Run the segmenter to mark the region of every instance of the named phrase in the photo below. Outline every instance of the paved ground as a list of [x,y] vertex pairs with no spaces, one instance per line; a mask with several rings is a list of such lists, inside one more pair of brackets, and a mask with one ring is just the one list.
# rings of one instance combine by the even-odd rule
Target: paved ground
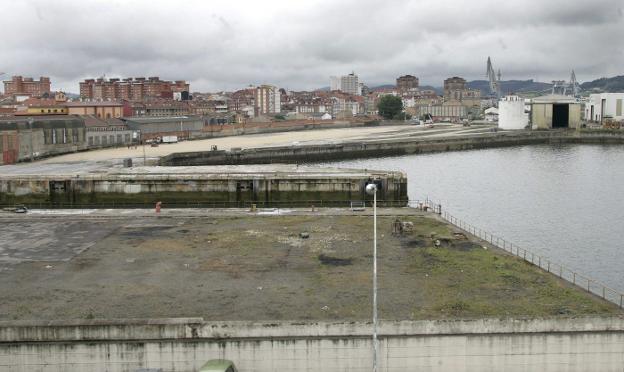
[[[31,320],[200,316],[210,320],[361,320],[370,318],[372,222],[369,210],[361,212],[333,209],[316,211],[286,209],[251,212],[240,210],[167,210],[158,218],[149,210],[40,211],[36,214],[18,215],[0,214],[1,255],[0,266],[0,320],[23,319]],[[524,262],[466,238],[432,215],[408,209],[380,210],[379,229],[380,317],[387,319],[409,319],[494,316],[540,316],[620,313],[615,307],[568,285]],[[414,223],[414,231],[404,235],[392,235],[391,223],[397,218]],[[309,238],[301,238],[300,232],[309,232]]]
[[36,177],[34,178],[63,176],[70,177],[74,176],[99,178],[104,175],[134,175],[155,176],[159,175],[184,176],[187,180],[194,177],[205,178],[212,178],[225,177],[234,178],[242,176],[249,177],[268,175],[283,178],[295,177],[300,178],[313,178],[324,177],[329,178],[350,176],[363,178],[372,176],[374,174],[390,174],[394,171],[383,171],[329,167],[325,166],[286,164],[230,165],[198,166],[137,166],[129,168],[123,167],[121,163],[105,162],[82,162],[78,164],[66,163],[40,163],[9,165],[0,167],[0,179],[15,176],[19,178]]
[[0,242],[0,271],[6,263],[15,263],[29,261],[68,261],[93,245],[119,227],[119,223],[111,222],[94,228],[93,223],[89,221],[68,221],[60,223],[56,222],[52,223],[34,220],[30,221],[11,222],[3,223],[0,229],[2,238]]

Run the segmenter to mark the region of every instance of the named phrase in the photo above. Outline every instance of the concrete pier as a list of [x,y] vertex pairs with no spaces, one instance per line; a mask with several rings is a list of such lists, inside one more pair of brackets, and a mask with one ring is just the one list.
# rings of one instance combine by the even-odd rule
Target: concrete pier
[[395,156],[424,153],[468,150],[501,147],[542,144],[582,143],[595,144],[624,144],[624,135],[617,131],[592,130],[574,131],[570,130],[532,131],[491,132],[458,135],[449,134],[439,137],[392,138],[383,140],[367,139],[334,143],[264,147],[210,151],[179,152],[163,156],[160,160],[160,165],[175,166],[237,164],[303,163],[387,156]]
[[210,206],[233,207],[256,203],[260,206],[273,205],[286,205],[293,206],[314,204],[318,206],[339,205],[346,206],[351,201],[368,200],[364,188],[368,182],[378,183],[380,192],[378,198],[399,207],[407,204],[407,186],[406,175],[400,172],[309,167],[286,165],[270,166],[143,167],[132,168],[112,167],[96,167],[92,169],[61,173],[55,172],[53,166],[47,173],[39,174],[30,173],[23,167],[13,168],[20,171],[0,176],[0,204],[22,203],[33,206],[142,206],[151,206],[158,201],[176,206]]

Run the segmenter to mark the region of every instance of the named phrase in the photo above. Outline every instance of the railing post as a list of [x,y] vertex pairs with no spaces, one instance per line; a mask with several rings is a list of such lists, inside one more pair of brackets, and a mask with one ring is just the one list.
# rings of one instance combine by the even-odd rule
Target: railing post
[[547,271],[550,272],[550,261],[548,261]]
[[576,274],[577,273],[573,272],[573,284],[576,284]]
[[605,288],[606,287],[602,286],[602,296],[604,300],[606,297]]
[[623,299],[624,295],[620,294],[620,301],[619,305],[621,309],[623,306]]

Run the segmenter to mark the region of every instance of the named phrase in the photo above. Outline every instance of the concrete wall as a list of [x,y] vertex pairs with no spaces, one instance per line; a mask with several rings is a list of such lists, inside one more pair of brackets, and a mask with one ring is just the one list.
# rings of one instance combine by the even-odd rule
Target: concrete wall
[[[241,372],[288,371],[371,371],[372,361],[371,324],[348,322],[318,323],[294,322],[269,323],[221,322],[212,323],[192,318],[186,319],[135,321],[87,321],[83,323],[0,323],[0,370],[20,372],[102,371],[117,372],[133,371],[139,368],[161,368],[165,371],[196,371],[203,362],[214,358],[233,359]],[[620,371],[624,362],[624,320],[620,318],[555,318],[551,319],[496,319],[433,321],[382,321],[379,328],[380,350],[379,371],[507,371]]]
[[381,185],[378,195],[379,200],[397,202],[397,207],[407,204],[407,183],[406,176],[399,172],[390,172],[378,174],[364,173],[358,175],[342,174],[301,174],[283,175],[278,172],[263,174],[237,174],[227,173],[215,175],[163,173],[159,175],[137,174],[92,176],[28,176],[0,177],[0,203],[23,203],[30,206],[63,205],[136,205],[152,204],[158,201],[171,205],[192,206],[197,203],[223,203],[216,206],[230,207],[243,206],[247,203],[263,203],[259,206],[274,204],[284,206],[309,206],[309,201],[322,201],[327,204],[314,203],[318,206],[329,205],[347,206],[349,201],[359,201],[371,198],[364,193],[366,182],[371,178],[379,180]]
[[533,129],[552,129],[552,122],[553,108],[552,104],[537,104],[533,103],[531,110],[531,121]]
[[372,157],[392,156],[436,152],[453,151],[512,146],[555,143],[597,143],[601,144],[614,143],[619,144],[624,143],[624,132],[592,131],[573,131],[561,129],[548,131],[524,131],[482,134],[478,136],[436,139],[432,138],[378,141],[370,143],[366,142],[356,142],[336,144],[289,146],[262,148],[250,148],[237,151],[214,151],[175,153],[160,158],[160,164],[172,166],[201,165],[292,163],[303,163]]

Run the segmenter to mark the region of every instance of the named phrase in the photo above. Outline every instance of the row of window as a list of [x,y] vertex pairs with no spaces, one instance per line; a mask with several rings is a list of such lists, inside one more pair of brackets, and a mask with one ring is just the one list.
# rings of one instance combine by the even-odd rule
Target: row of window
[[87,130],[89,132],[113,131],[126,131],[127,129],[123,127],[92,127]]
[[102,146],[115,145],[126,144],[131,142],[131,136],[129,133],[124,135],[120,134],[114,135],[90,136],[88,138],[88,146]]
[[59,128],[55,129],[43,129],[44,137],[44,144],[59,144],[76,143],[80,142],[80,136],[84,141],[84,130],[81,137],[80,128]]

